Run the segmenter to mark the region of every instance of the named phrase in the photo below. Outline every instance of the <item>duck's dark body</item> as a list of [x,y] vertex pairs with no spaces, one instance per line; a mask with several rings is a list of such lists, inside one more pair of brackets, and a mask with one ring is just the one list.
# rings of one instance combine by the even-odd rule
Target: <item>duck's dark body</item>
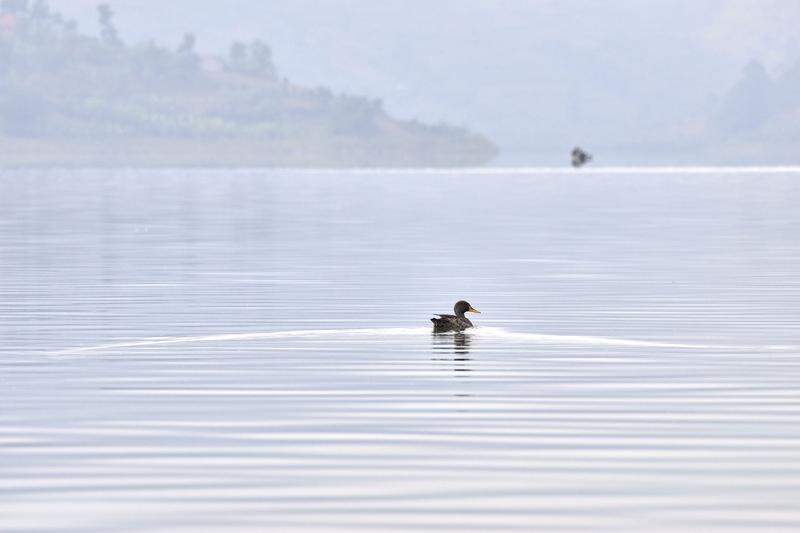
[[433,323],[434,333],[455,332],[460,332],[473,327],[472,322],[464,316],[466,311],[479,312],[471,307],[470,304],[464,301],[460,301],[455,304],[454,309],[455,315],[445,314],[438,314],[438,318],[430,318],[431,322]]
[[474,327],[470,320],[465,317],[461,317],[453,315],[446,314],[444,315],[436,315],[440,318],[431,318],[434,328],[434,332],[438,333],[443,332],[449,332],[451,331],[458,332]]

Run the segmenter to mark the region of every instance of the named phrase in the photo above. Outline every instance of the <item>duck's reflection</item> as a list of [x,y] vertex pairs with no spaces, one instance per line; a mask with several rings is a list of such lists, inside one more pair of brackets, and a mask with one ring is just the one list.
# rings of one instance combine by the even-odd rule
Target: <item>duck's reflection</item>
[[457,333],[453,334],[432,334],[433,350],[432,361],[448,361],[453,363],[452,371],[459,372],[471,372],[469,353],[472,340],[470,335],[462,333]]
[[453,336],[453,351],[455,356],[454,360],[456,361],[463,360],[458,357],[464,357],[463,361],[464,360],[470,360],[466,357],[469,353],[469,348],[471,341],[471,339],[469,335],[462,333],[455,333]]

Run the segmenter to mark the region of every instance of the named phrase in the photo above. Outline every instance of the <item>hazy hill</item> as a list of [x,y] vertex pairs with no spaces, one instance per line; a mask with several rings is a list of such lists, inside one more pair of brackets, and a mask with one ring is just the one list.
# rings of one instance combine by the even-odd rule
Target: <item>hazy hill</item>
[[182,34],[169,48],[152,42],[127,45],[116,26],[112,9],[104,4],[98,8],[99,34],[91,37],[42,1],[6,0],[0,4],[0,157],[4,163],[151,164],[393,165],[478,165],[494,157],[495,147],[487,140],[462,128],[393,119],[385,110],[381,100],[336,93],[323,87],[308,88],[283,79],[274,63],[270,46],[259,40],[233,43],[224,55],[199,54],[193,33]]
[[[393,116],[462,124],[485,133],[501,146],[501,161],[565,164],[573,144],[587,145],[601,162],[680,162],[797,161],[799,135],[788,117],[776,113],[767,129],[782,132],[767,143],[755,131],[748,137],[718,119],[730,96],[750,60],[760,62],[772,80],[783,80],[800,56],[795,22],[800,16],[800,4],[795,0],[443,0],[272,0],[268,2],[193,0],[114,0],[122,33],[132,39],[156,37],[178,44],[177,34],[193,29],[198,31],[198,47],[206,51],[220,50],[231,37],[268,40],[283,71],[293,81],[382,98]],[[80,20],[81,27],[94,30],[94,0],[52,0]]]

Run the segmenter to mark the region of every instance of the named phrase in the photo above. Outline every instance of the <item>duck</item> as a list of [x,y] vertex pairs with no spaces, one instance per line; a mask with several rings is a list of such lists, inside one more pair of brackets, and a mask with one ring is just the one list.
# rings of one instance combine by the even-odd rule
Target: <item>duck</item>
[[446,314],[437,314],[438,318],[432,318],[430,319],[433,324],[434,333],[452,332],[460,332],[473,327],[472,322],[464,316],[466,312],[479,313],[481,312],[474,308],[466,301],[460,299],[454,306],[454,315]]

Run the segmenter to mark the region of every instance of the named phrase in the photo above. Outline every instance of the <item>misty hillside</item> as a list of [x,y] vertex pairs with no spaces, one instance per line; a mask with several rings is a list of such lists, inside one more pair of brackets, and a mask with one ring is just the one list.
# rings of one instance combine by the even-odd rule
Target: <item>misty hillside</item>
[[0,155],[5,162],[26,162],[20,154],[35,152],[45,160],[70,163],[117,162],[146,163],[229,163],[242,157],[245,164],[309,165],[482,165],[496,154],[492,142],[462,128],[394,119],[386,112],[380,100],[335,93],[324,87],[308,88],[286,81],[274,64],[270,47],[260,40],[233,43],[224,55],[199,54],[193,33],[182,34],[171,49],[151,41],[135,45],[126,44],[116,26],[112,8],[104,4],[97,7],[99,35],[89,36],[43,1],[5,0],[0,6],[0,134],[2,138]]
[[[796,26],[800,5],[796,0],[608,0],[601,2],[582,0],[380,0],[272,0],[268,2],[192,0],[114,0],[121,33],[135,40],[154,38],[177,45],[183,31],[198,30],[198,48],[210,51],[224,48],[233,34],[243,39],[263,38],[270,43],[283,72],[294,81],[313,86],[321,83],[339,90],[382,99],[393,116],[462,124],[485,133],[501,147],[500,162],[566,164],[569,150],[576,144],[592,149],[599,163],[798,161],[800,133],[782,109],[792,109],[788,102],[768,102],[770,119],[749,132],[732,125],[750,111],[732,103],[741,100],[735,87],[746,78],[745,67],[753,60],[763,65],[771,81],[784,87],[800,55]],[[51,0],[75,17],[86,31],[95,32],[95,0]],[[774,136],[766,142],[761,134]]]

